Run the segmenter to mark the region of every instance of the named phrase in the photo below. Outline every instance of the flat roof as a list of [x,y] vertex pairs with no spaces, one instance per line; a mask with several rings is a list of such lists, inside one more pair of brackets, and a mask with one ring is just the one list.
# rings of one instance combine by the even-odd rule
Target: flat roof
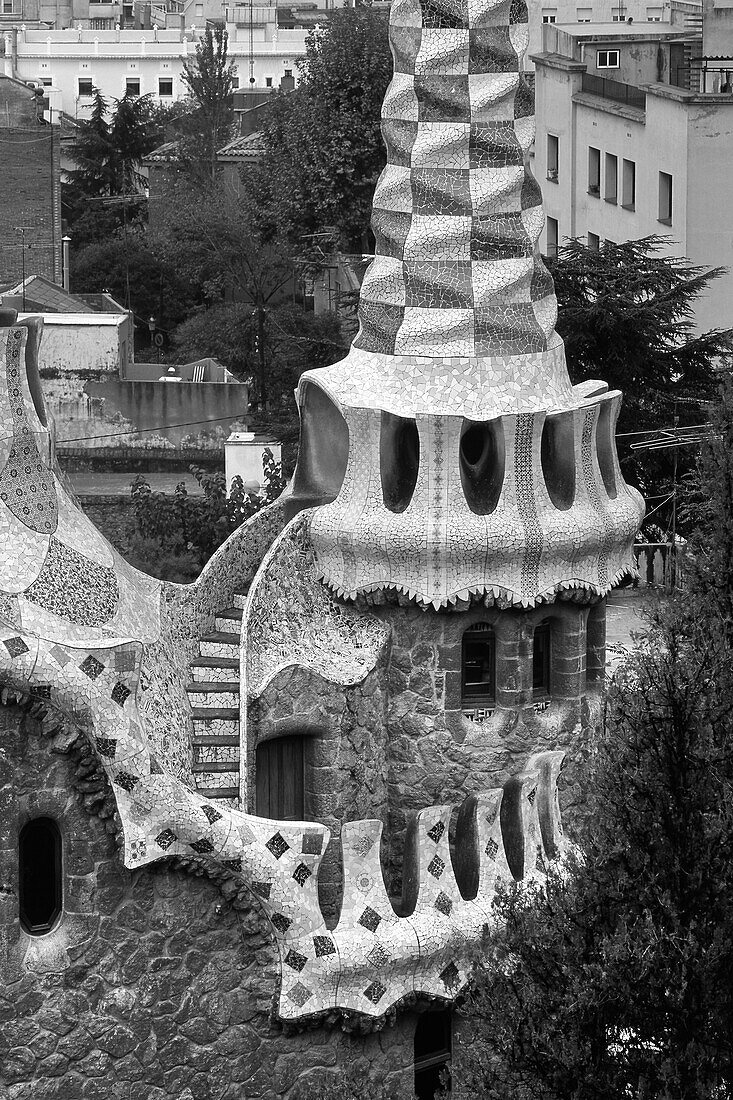
[[114,326],[118,327],[127,320],[128,314],[91,313],[44,313],[38,311],[34,312],[18,312],[18,319],[21,320],[32,317],[43,316],[44,324],[49,326],[60,325]]
[[633,20],[633,22],[599,22],[579,24],[575,22],[571,23],[557,23],[553,26],[574,37],[594,37],[599,36],[624,38],[636,36],[657,38],[676,37],[699,37],[694,28],[685,28],[666,23],[639,21]]

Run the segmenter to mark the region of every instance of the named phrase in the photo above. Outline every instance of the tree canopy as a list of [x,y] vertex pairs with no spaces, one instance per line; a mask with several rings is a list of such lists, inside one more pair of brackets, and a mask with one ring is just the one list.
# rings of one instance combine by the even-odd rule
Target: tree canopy
[[733,653],[730,622],[733,587],[732,496],[733,392],[728,385],[695,477],[699,498],[710,502],[698,515],[686,561],[689,592],[653,614],[649,635],[618,676],[611,692],[606,723],[583,776],[587,803],[572,836],[578,847],[563,867],[551,870],[545,890],[509,889],[498,904],[500,924],[488,962],[482,967],[470,1008],[469,1090],[492,1100],[627,1100],[723,1100],[733,1095],[733,856],[733,744]]
[[376,181],[387,159],[380,129],[381,104],[392,73],[386,14],[366,5],[332,11],[326,21],[308,34],[305,58],[299,62],[300,82],[294,90],[273,95],[264,130],[265,167],[272,184],[270,194],[274,218],[293,241],[331,226],[342,249],[358,251],[367,250],[372,200]]
[[[667,240],[652,236],[594,250],[578,240],[571,240],[547,263],[555,282],[559,311],[557,329],[564,340],[569,373],[574,383],[597,377],[623,392],[623,404],[618,426],[619,433],[653,430],[672,426],[676,416],[681,424],[695,424],[707,419],[706,403],[716,397],[718,361],[728,361],[733,347],[733,330],[714,330],[700,334],[694,328],[694,302],[723,271],[696,266],[683,258],[661,254]],[[676,462],[669,452],[631,452],[628,443],[619,450],[625,477],[656,504],[673,489]],[[695,454],[680,452],[677,457],[680,477],[693,464]],[[655,516],[662,526],[669,521],[671,505],[667,504]]]
[[69,156],[78,167],[67,172],[68,181],[85,196],[102,196],[139,194],[144,191],[145,181],[140,171],[143,158],[163,139],[162,117],[152,95],[140,96],[129,94],[118,100],[114,100],[112,109],[96,88],[89,118],[78,120],[75,137]]

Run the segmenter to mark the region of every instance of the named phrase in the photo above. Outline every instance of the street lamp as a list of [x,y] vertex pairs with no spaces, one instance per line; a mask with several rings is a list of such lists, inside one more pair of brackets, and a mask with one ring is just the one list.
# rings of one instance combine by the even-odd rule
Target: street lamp
[[22,269],[22,308],[24,313],[26,310],[26,298],[25,275],[25,232],[30,232],[33,227],[23,226],[15,226],[14,229],[21,234]]

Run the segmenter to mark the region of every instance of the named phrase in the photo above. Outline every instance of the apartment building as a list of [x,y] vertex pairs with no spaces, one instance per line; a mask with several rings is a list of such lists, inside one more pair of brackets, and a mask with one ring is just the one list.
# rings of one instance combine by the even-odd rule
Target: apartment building
[[543,51],[543,27],[573,25],[628,24],[661,23],[679,30],[699,30],[702,20],[703,0],[542,0],[529,6],[530,42],[528,68],[532,67],[531,55]]
[[[551,255],[564,238],[584,237],[593,248],[660,233],[667,238],[666,251],[705,266],[733,267],[733,205],[730,201],[733,164],[733,101],[725,65],[733,72],[733,61],[701,55],[700,39],[667,25],[625,24],[618,25],[545,27],[544,52],[535,56],[537,111],[535,172],[543,191],[547,220],[541,247]],[[718,280],[698,305],[696,319],[700,329],[733,325],[733,273]]]
[[[184,62],[194,55],[201,28],[153,29],[86,30],[82,28],[65,30],[13,29],[4,32],[5,71],[9,76],[46,87],[54,110],[60,110],[72,118],[87,118],[95,87],[108,99],[120,98],[126,94],[144,95],[151,94],[163,104],[173,102],[187,93],[182,81]],[[229,56],[235,65],[237,86],[253,90],[279,87],[283,78],[297,78],[296,60],[305,54],[306,31],[302,29],[280,29],[276,19],[276,6],[255,9],[257,21],[253,26],[236,20],[237,12],[231,11],[234,20],[227,23]]]

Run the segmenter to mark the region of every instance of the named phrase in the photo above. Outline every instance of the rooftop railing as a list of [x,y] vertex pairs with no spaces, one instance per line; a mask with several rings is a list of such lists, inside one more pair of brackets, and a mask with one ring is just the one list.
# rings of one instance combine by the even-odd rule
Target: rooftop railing
[[639,88],[621,82],[587,73],[582,73],[582,91],[591,94],[641,110],[646,110],[646,93]]

